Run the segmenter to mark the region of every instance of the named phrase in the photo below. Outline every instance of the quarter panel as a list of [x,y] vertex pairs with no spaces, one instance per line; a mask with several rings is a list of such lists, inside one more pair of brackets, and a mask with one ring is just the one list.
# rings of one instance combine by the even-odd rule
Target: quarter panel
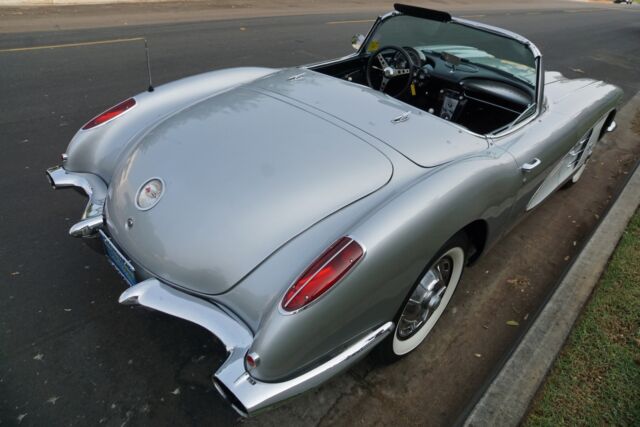
[[[469,158],[427,173],[414,181],[401,191],[395,193],[348,230],[348,234],[366,247],[365,257],[356,268],[317,302],[295,314],[284,314],[275,306],[260,326],[252,349],[260,355],[261,365],[251,374],[264,381],[279,380],[308,368],[364,332],[394,318],[401,304],[427,263],[447,240],[466,225],[477,219],[486,219],[492,238],[500,234],[509,214],[517,183],[515,166],[512,157],[499,148],[487,150],[482,156]],[[289,283],[283,284],[278,299],[273,303],[278,304]]]
[[68,159],[64,166],[68,171],[93,173],[99,176],[108,183],[119,160],[130,142],[167,116],[192,104],[236,85],[254,80],[277,71],[269,68],[248,68],[234,68],[210,72],[178,80],[155,88],[154,92],[144,92],[135,96],[136,106],[116,119],[88,130],[79,130],[72,139],[67,149]]

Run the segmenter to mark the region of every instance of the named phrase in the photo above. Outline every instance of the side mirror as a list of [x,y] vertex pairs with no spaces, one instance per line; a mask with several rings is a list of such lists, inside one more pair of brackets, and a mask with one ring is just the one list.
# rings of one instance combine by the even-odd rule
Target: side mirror
[[354,50],[359,50],[365,40],[365,36],[361,34],[355,34],[352,38],[351,43]]

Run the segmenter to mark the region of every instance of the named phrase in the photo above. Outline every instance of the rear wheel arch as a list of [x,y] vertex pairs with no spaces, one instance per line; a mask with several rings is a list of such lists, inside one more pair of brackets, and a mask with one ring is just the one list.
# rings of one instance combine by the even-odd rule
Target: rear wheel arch
[[[383,342],[374,349],[373,356],[376,360],[384,364],[393,363],[419,347],[426,338],[439,319],[454,293],[462,275],[471,243],[466,232],[460,230],[447,240],[432,258],[428,262],[414,283],[410,291],[405,297],[394,318],[395,327],[393,333],[385,338]],[[434,308],[436,317],[420,326],[418,331],[414,332],[415,336],[410,336],[406,338],[398,338],[398,331],[401,319],[404,315],[404,311],[409,302],[413,300],[415,291],[420,285],[424,276],[432,269],[439,259],[448,255],[453,258],[453,274],[451,282],[447,282],[445,290],[450,288],[451,292],[446,291],[442,297],[442,305]],[[400,340],[407,340],[402,344]]]

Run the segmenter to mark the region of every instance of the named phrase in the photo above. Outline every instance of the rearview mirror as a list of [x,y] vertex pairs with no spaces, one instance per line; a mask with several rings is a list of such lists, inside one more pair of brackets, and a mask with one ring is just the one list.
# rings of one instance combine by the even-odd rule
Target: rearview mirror
[[351,42],[352,46],[356,51],[360,49],[365,39],[365,36],[361,34],[355,34],[352,38]]

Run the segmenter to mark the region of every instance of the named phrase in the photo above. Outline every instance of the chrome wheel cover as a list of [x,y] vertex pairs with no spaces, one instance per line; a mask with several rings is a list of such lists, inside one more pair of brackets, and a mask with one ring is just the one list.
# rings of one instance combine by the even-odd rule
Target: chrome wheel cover
[[403,340],[408,338],[415,334],[427,321],[434,313],[442,301],[442,297],[447,288],[452,275],[453,265],[453,259],[449,256],[444,256],[433,265],[424,275],[408,301],[398,322],[397,334],[399,339]]
[[443,313],[451,298],[456,288],[461,276],[465,258],[464,250],[459,247],[453,247],[441,255],[429,268],[420,279],[417,286],[403,308],[394,333],[392,346],[394,354],[399,355],[406,354],[418,347],[430,332]]

